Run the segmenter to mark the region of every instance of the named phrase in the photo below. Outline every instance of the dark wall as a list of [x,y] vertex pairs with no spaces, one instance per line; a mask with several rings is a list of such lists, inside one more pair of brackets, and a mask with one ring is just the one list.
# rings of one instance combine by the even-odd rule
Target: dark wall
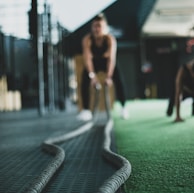
[[145,50],[146,60],[150,61],[152,65],[153,71],[152,82],[156,84],[157,86],[157,97],[160,98],[165,98],[169,96],[174,85],[175,77],[178,69],[180,65],[181,65],[193,58],[194,58],[193,53],[194,49],[192,45],[192,51],[189,53],[187,50],[187,41],[191,38],[175,38],[167,37],[165,38],[153,38],[145,39],[144,43],[145,45]]
[[118,61],[117,63],[122,79],[123,79],[125,92],[128,99],[133,99],[139,97],[139,85],[138,78],[140,62],[139,59],[139,54],[138,47],[131,47],[127,48],[120,48],[118,49],[117,60]]

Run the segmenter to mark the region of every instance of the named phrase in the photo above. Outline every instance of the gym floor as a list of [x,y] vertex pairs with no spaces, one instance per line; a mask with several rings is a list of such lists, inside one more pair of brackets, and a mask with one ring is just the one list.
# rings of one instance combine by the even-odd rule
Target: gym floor
[[[188,100],[183,102],[181,111],[182,117],[186,120],[182,123],[173,123],[174,113],[172,117],[166,117],[167,100],[137,100],[128,102],[127,107],[130,113],[130,117],[127,121],[120,118],[120,105],[115,103],[112,113],[114,121],[114,126],[112,138],[112,150],[117,152],[127,158],[130,162],[132,166],[132,171],[131,175],[122,188],[118,192],[148,193],[164,192],[189,193],[194,192],[193,179],[194,181],[194,142],[193,138],[194,134],[194,120],[191,114],[191,101]],[[43,117],[39,117],[36,110],[23,110],[19,112],[0,113],[0,152],[1,156],[0,163],[0,193],[23,193],[26,189],[52,159],[52,156],[41,150],[41,143],[46,139],[52,136],[58,136],[74,130],[84,123],[75,120],[77,110],[71,110],[71,112],[60,112]],[[43,193],[57,192],[76,193],[92,193],[97,191],[104,181],[116,171],[114,167],[105,161],[101,154],[102,143],[103,139],[103,125],[107,119],[102,115],[99,119],[99,125],[88,132],[76,138],[59,145],[65,150],[66,157],[64,162],[55,175],[44,189]]]
[[[59,136],[77,129],[84,122],[80,122],[75,119],[77,111],[73,110],[70,112],[61,112],[43,117],[39,117],[36,110],[23,110],[19,112],[14,112],[0,113],[0,153],[1,157],[0,162],[0,193],[24,193],[33,182],[34,179],[38,177],[48,164],[53,158],[53,156],[42,151],[41,145],[44,140],[51,137]],[[102,146],[104,135],[104,129],[103,125],[106,121],[106,119],[100,118],[100,123],[89,131],[75,138],[61,144],[60,145],[65,151],[65,161],[50,181],[43,190],[44,193],[55,193],[59,192],[72,193],[91,193],[96,192],[103,183],[108,178],[116,171],[115,167],[107,162],[102,156]],[[115,150],[114,136],[112,136],[112,149]],[[121,187],[119,193],[123,192]]]

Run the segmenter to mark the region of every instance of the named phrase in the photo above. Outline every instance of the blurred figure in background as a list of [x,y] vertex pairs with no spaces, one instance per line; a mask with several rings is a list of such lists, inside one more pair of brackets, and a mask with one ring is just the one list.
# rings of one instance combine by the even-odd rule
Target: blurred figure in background
[[91,32],[86,35],[83,39],[82,43],[83,49],[83,54],[85,66],[82,76],[82,80],[81,93],[82,97],[83,109],[79,114],[77,118],[81,120],[85,120],[86,121],[92,119],[92,114],[89,108],[89,99],[90,97],[89,92],[89,88],[90,84],[93,86],[99,82],[96,73],[101,71],[106,73],[105,85],[106,83],[109,87],[114,82],[117,93],[117,97],[121,104],[123,108],[121,114],[124,119],[127,119],[129,115],[127,110],[125,107],[125,102],[126,100],[123,86],[116,63],[116,57],[117,45],[116,40],[112,35],[108,33],[108,26],[107,21],[104,14],[98,14],[93,20],[91,24]]
[[[175,122],[182,122],[183,120],[181,117],[180,112],[181,100],[183,100],[186,98],[190,97],[194,98],[194,59],[185,64],[180,67],[177,73],[175,84],[175,99],[176,115]],[[193,104],[192,111],[192,115],[194,115],[194,102]]]

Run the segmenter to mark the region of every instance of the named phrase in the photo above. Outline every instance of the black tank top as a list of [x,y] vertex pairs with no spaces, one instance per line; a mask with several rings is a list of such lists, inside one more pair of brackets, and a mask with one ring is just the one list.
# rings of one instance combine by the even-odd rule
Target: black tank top
[[103,41],[101,46],[96,45],[96,43],[94,38],[91,34],[91,51],[93,56],[92,60],[93,62],[94,68],[96,72],[101,71],[106,71],[107,69],[107,60],[108,60],[104,55],[108,48],[108,41],[107,36],[105,36],[103,37]]

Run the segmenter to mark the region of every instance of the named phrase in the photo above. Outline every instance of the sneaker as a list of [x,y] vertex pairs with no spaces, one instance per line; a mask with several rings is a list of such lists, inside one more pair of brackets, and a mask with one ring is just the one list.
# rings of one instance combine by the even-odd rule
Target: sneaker
[[172,116],[173,112],[173,106],[171,105],[169,105],[166,113],[168,117],[169,115],[169,117]]
[[168,108],[166,113],[168,117],[169,115],[169,117],[172,116],[173,112],[173,108]]
[[77,115],[77,119],[80,120],[84,121],[88,121],[92,119],[92,114],[90,110],[83,110]]
[[129,117],[129,113],[127,108],[123,108],[121,112],[121,117],[124,119],[128,119]]

